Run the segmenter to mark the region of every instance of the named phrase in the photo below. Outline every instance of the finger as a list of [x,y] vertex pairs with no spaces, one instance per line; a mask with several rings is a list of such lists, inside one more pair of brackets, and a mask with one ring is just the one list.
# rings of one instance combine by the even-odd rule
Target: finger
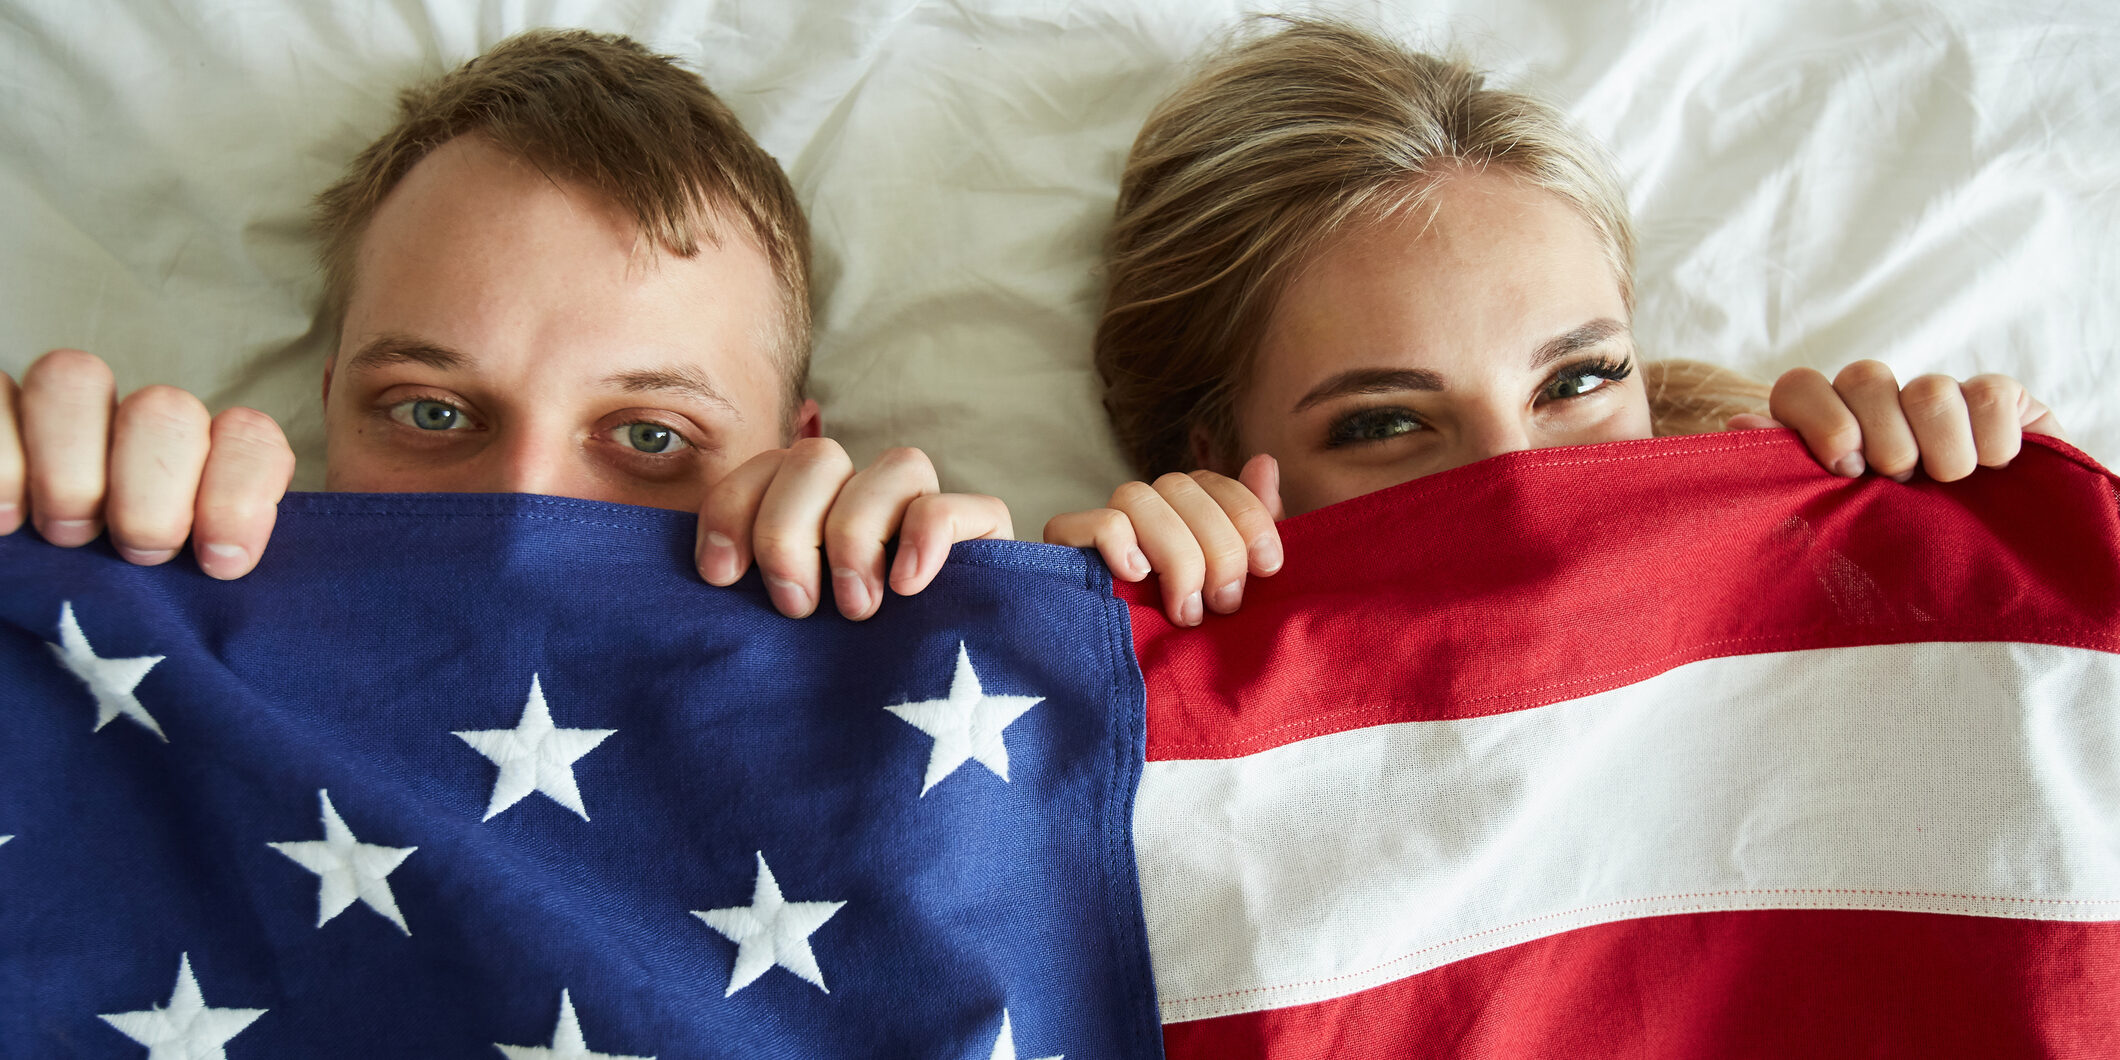
[[1929,373],[1907,383],[1900,396],[1900,404],[1918,445],[1921,463],[1928,476],[1938,482],[1956,481],[1970,475],[1978,465],[1976,448],[1967,405],[1957,379]]
[[757,520],[751,529],[751,548],[775,607],[788,617],[801,618],[813,613],[821,596],[821,550],[825,519],[838,494],[853,474],[853,465],[838,442],[823,438],[804,438],[794,443],[759,505]]
[[1241,481],[1204,471],[1194,471],[1191,477],[1220,507],[1244,544],[1249,572],[1267,576],[1277,571],[1282,564],[1282,552],[1278,532],[1263,500]]
[[[1814,369],[1799,368],[1783,374],[1772,387],[1769,404],[1772,420],[1797,431],[1816,460],[1835,473],[1849,478],[1860,476],[1865,469],[1862,427],[1831,381]],[[1736,428],[1742,415],[1732,418],[1731,427]]]
[[30,515],[41,534],[53,544],[71,547],[88,543],[101,532],[110,426],[115,394],[112,372],[100,359],[79,350],[56,350],[42,357],[25,373],[20,395],[22,444],[25,452]]
[[11,534],[23,525],[26,484],[26,468],[20,430],[18,390],[12,378],[0,372],[0,535]]
[[278,503],[286,495],[296,460],[277,422],[260,411],[239,407],[226,410],[213,418],[210,431],[210,448],[200,477],[192,530],[195,554],[203,572],[223,580],[242,577],[257,566],[275,525]]
[[1784,424],[1767,416],[1750,413],[1741,413],[1732,416],[1725,424],[1724,430],[1729,431],[1780,428],[1784,427]]
[[1218,613],[1230,613],[1239,607],[1248,564],[1248,553],[1245,541],[1228,514],[1195,476],[1215,474],[1211,472],[1197,472],[1192,475],[1168,474],[1155,481],[1154,486],[1189,527],[1198,543],[1205,567],[1203,574],[1206,606]]
[[831,504],[825,520],[824,541],[836,605],[843,615],[854,620],[868,617],[880,606],[883,595],[883,547],[904,521],[908,507],[918,498],[938,492],[937,476],[927,456],[918,449],[898,448],[886,451],[875,462],[846,481]]
[[1111,496],[1111,507],[1123,513],[1130,522],[1151,570],[1159,572],[1165,613],[1178,626],[1198,625],[1204,616],[1202,589],[1206,567],[1201,547],[1191,528],[1158,490],[1146,483],[1132,482],[1122,486]]
[[104,508],[113,546],[129,562],[146,565],[161,564],[176,555],[190,535],[203,472],[208,456],[212,420],[203,404],[190,393],[168,386],[150,386],[127,397],[117,408],[112,428],[108,494]]
[[1151,567],[1138,542],[1132,521],[1125,513],[1114,508],[1101,508],[1057,515],[1044,527],[1043,540],[1047,543],[1079,548],[1094,547],[1115,577],[1128,582],[1139,581],[1151,572]]
[[955,493],[921,496],[908,505],[899,537],[900,544],[890,581],[892,590],[901,595],[912,595],[925,589],[940,571],[954,542],[970,540],[1013,538],[1013,525],[1005,503],[993,496]]
[[1849,365],[1835,379],[1834,388],[1861,426],[1863,455],[1868,466],[1881,474],[1902,482],[1910,478],[1919,460],[1919,446],[1900,404],[1896,379],[1889,367],[1878,361],[1866,360]]
[[2027,407],[2019,418],[2029,418],[2022,430],[2026,434],[2041,434],[2066,442],[2067,438],[2057,416],[2043,404],[2033,399],[2027,398]]
[[1277,522],[1285,518],[1285,508],[1280,495],[1280,475],[1277,459],[1265,452],[1253,456],[1240,470],[1238,481],[1258,497],[1265,506],[1270,519]]
[[695,564],[705,582],[719,586],[728,586],[740,579],[751,562],[751,531],[767,488],[771,485],[788,453],[784,450],[769,450],[752,457],[710,488],[702,506],[695,542]]
[[2025,424],[2021,420],[2022,405],[2029,399],[2021,385],[2007,375],[1983,374],[1967,379],[1960,388],[1970,421],[1973,441],[1979,466],[1996,468],[2005,466],[2020,453]]

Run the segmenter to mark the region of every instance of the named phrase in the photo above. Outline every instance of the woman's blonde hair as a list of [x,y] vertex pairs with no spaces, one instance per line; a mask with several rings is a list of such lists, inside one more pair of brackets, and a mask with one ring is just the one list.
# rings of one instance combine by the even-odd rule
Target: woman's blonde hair
[[1486,87],[1482,73],[1461,60],[1414,52],[1352,25],[1320,19],[1277,17],[1278,31],[1239,42],[1215,55],[1149,116],[1126,162],[1107,258],[1107,298],[1095,339],[1095,360],[1106,387],[1105,402],[1121,444],[1140,472],[1148,476],[1191,468],[1190,439],[1198,427],[1221,459],[1236,458],[1232,408],[1278,298],[1304,262],[1338,231],[1420,207],[1454,168],[1498,166],[1569,203],[1596,232],[1631,313],[1635,239],[1624,195],[1596,143],[1574,130],[1557,108],[1529,96]]

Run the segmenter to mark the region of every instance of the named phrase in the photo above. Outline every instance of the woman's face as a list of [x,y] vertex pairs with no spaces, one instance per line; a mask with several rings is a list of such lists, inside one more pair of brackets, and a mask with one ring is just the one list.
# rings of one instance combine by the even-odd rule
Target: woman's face
[[1280,462],[1283,501],[1290,516],[1509,451],[1650,437],[1648,398],[1635,367],[1627,310],[1613,269],[1592,227],[1561,199],[1498,170],[1460,172],[1435,189],[1432,222],[1425,210],[1351,230],[1326,246],[1285,292],[1269,324],[1251,379],[1234,408],[1239,457],[1265,451]]

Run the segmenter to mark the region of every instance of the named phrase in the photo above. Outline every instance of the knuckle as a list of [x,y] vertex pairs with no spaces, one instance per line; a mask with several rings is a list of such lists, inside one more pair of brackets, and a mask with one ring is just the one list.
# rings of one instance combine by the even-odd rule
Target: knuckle
[[804,467],[824,469],[831,468],[851,469],[852,464],[843,447],[837,442],[829,438],[815,437],[799,440],[789,447],[787,460]]
[[814,563],[817,548],[816,543],[783,530],[772,528],[759,528],[753,539],[753,553],[760,565],[779,572],[793,570],[806,559]]
[[213,419],[211,431],[212,441],[215,447],[226,447],[247,451],[255,455],[274,455],[285,452],[291,459],[291,451],[279,426],[271,417],[257,410],[243,407],[229,408]]
[[146,387],[127,397],[119,406],[118,418],[127,428],[142,430],[164,437],[205,436],[211,420],[203,403],[191,393],[172,386],[158,384]]
[[1982,375],[1965,381],[1961,386],[1962,395],[1969,409],[1977,414],[2001,409],[2014,410],[2017,402],[2017,384],[2006,376]]
[[1155,488],[1144,482],[1136,480],[1121,485],[1112,493],[1110,507],[1114,509],[1120,509],[1137,507],[1160,498]]
[[87,352],[75,349],[56,349],[45,354],[30,366],[24,377],[25,386],[71,390],[100,389],[109,392],[115,385],[114,373],[103,360]]
[[931,461],[923,450],[915,447],[897,446],[885,450],[877,457],[874,467],[907,468],[931,467]]
[[1949,377],[1936,375],[1925,375],[1908,382],[1899,395],[1902,408],[1911,418],[1932,419],[1950,412],[1960,401],[1957,382]]
[[1888,365],[1883,362],[1871,359],[1855,361],[1842,369],[1835,377],[1834,384],[1836,388],[1869,389],[1896,385],[1896,377]]
[[1153,487],[1157,493],[1167,496],[1201,489],[1199,484],[1189,473],[1169,472],[1155,479]]

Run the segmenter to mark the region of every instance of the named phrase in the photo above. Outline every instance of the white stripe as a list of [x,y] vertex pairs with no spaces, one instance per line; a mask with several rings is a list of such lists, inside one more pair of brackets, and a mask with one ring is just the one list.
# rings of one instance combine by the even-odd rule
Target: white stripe
[[1462,958],[1579,927],[1654,914],[1769,908],[1881,909],[2078,921],[2120,919],[2120,655],[2038,645],[1940,643],[1806,651],[1707,660],[1586,699],[1485,718],[1386,725],[1321,737],[1238,759],[1150,762],[1136,809],[1136,847],[1156,981],[1166,1023],[1342,997]]

